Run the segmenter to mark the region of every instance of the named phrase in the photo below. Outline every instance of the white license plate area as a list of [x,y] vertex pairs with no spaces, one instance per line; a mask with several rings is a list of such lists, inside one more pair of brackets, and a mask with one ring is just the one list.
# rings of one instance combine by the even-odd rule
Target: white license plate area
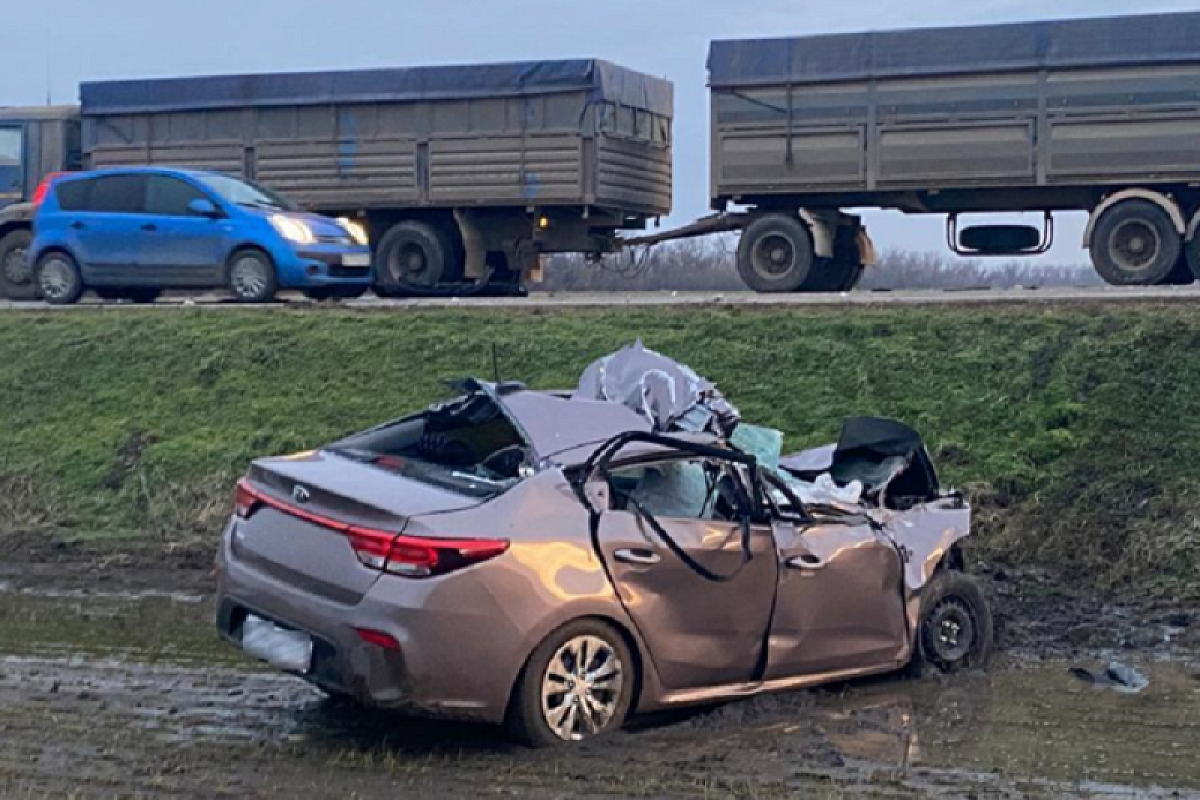
[[370,254],[347,254],[342,257],[342,262],[344,266],[351,267],[368,267],[372,264]]
[[304,633],[283,628],[268,620],[249,614],[242,625],[241,644],[243,651],[280,669],[303,674],[310,672],[313,652],[313,643],[311,637]]

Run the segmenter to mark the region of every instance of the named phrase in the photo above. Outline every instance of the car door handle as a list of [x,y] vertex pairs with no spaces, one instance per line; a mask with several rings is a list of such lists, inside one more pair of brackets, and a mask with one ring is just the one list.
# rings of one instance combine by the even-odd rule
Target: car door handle
[[74,230],[82,230],[86,227],[84,223],[79,221],[74,221],[76,222],[71,223],[70,228]]
[[619,561],[629,564],[640,566],[653,566],[657,564],[661,561],[661,556],[649,550],[635,549],[623,549],[615,552],[614,556]]
[[804,571],[812,571],[821,569],[825,567],[827,562],[815,555],[810,553],[805,553],[786,560],[785,565],[790,569]]
[[153,232],[158,230],[158,226],[152,223],[148,223],[141,226],[141,231]]

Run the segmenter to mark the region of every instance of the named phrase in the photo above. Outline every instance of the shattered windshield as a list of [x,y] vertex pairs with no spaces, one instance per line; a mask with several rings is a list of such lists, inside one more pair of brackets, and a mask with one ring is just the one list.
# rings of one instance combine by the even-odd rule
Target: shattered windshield
[[528,447],[520,433],[489,394],[478,392],[434,407],[424,412],[348,438],[329,446],[326,450],[410,478],[469,495],[486,497],[500,494],[519,482],[530,471]]

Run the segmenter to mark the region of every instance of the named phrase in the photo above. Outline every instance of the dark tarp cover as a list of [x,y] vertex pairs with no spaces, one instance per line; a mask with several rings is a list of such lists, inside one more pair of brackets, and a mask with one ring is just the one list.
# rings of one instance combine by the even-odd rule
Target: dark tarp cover
[[593,101],[618,103],[670,117],[673,113],[673,84],[599,59],[568,60],[307,73],[287,73],[95,82],[81,84],[81,102],[84,115],[147,113],[228,107],[446,100],[531,95],[585,90],[591,92]]
[[887,31],[792,38],[713,42],[709,59],[710,83],[715,88],[737,86],[819,82],[971,73],[986,71],[1200,62],[1200,12],[968,27]]

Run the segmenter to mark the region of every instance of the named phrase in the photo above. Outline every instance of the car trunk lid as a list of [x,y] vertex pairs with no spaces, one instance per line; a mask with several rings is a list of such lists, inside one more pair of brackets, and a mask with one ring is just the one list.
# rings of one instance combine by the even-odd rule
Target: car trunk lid
[[303,591],[346,604],[356,603],[383,574],[380,562],[411,516],[458,510],[480,504],[481,498],[463,495],[328,452],[316,452],[293,457],[256,461],[238,489],[238,521],[233,543],[234,555],[270,576]]

